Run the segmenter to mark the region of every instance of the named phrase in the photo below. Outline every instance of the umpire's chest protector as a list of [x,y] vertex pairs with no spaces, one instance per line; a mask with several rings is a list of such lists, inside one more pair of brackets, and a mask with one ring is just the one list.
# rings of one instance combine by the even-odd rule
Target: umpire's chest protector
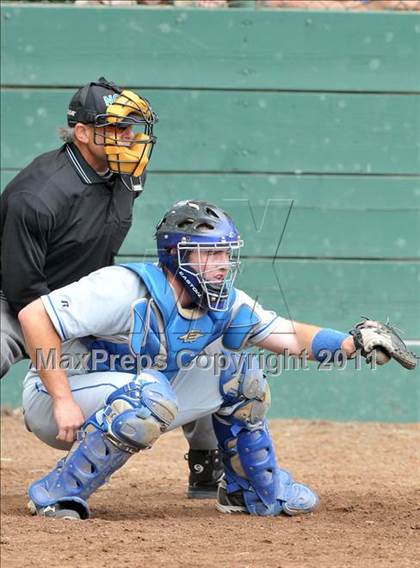
[[208,311],[196,319],[188,319],[179,312],[174,292],[162,270],[157,265],[146,263],[131,263],[122,265],[137,274],[141,279],[148,290],[151,298],[143,298],[134,303],[132,307],[132,317],[129,343],[132,353],[144,360],[144,364],[162,370],[170,381],[181,368],[186,366],[211,343],[222,336],[229,325],[232,318],[232,308],[236,295],[234,288],[230,295],[228,309],[224,312],[218,312]]

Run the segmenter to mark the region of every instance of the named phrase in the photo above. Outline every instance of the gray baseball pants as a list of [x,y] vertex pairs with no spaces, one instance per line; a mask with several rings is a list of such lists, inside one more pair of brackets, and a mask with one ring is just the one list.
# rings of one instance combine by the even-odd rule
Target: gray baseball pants
[[[28,357],[25,350],[25,344],[21,328],[17,317],[11,309],[2,291],[0,296],[1,310],[1,318],[0,322],[1,336],[1,349],[0,353],[1,365],[1,371],[0,378],[4,376],[13,364]],[[211,415],[209,415],[188,423],[183,426],[183,431],[191,449],[198,450],[217,449],[217,442],[213,427]]]
[[0,328],[1,332],[0,347],[0,378],[4,376],[8,371],[12,364],[28,357],[25,350],[25,343],[20,325],[16,315],[11,309],[3,293],[4,292],[0,292],[0,305],[1,311]]

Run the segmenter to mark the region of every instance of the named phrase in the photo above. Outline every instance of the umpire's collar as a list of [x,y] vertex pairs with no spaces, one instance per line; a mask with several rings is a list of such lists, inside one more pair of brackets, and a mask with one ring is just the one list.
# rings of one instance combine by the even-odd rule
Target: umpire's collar
[[[65,145],[65,149],[72,165],[82,181],[87,184],[113,184],[112,179],[116,180],[114,175],[108,182],[95,171],[82,156],[82,155],[74,143],[69,143]],[[134,178],[125,174],[114,174],[119,177],[124,185],[129,191],[133,191],[139,195],[143,190],[146,179],[146,172],[144,172],[140,178]]]
[[95,170],[91,167],[83,157],[81,153],[78,149],[75,144],[71,143],[66,145],[66,151],[71,163],[79,176],[83,182],[87,184],[104,183],[104,179],[97,174]]

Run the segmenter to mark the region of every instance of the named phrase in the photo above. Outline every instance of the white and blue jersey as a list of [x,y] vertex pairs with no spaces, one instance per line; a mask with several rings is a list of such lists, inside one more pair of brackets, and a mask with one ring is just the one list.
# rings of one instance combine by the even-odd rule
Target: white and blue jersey
[[[43,304],[56,330],[63,342],[63,352],[87,352],[92,349],[108,351],[114,355],[113,363],[117,370],[131,371],[128,358],[126,368],[122,369],[118,366],[118,359],[129,354],[140,356],[143,362],[149,362],[148,366],[161,370],[170,381],[176,376],[180,366],[186,366],[200,353],[205,352],[210,345],[212,353],[223,348],[241,350],[260,342],[278,327],[280,318],[273,312],[265,310],[240,289],[232,290],[229,310],[225,312],[207,312],[183,308],[177,301],[173,290],[160,268],[151,264],[132,264],[129,268],[121,266],[108,267],[97,271],[74,283],[42,297]],[[98,356],[102,366],[94,366],[93,370],[109,370],[109,362]]]

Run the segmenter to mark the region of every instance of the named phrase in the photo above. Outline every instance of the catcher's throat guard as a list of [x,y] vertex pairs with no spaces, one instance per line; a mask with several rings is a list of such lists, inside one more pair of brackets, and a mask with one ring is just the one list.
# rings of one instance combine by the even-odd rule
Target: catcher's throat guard
[[[124,90],[107,108],[106,114],[96,116],[94,127],[94,140],[95,144],[104,146],[108,161],[109,169],[114,172],[131,176],[140,177],[146,168],[150,160],[156,139],[153,133],[153,126],[157,121],[157,117],[147,100],[128,90]],[[131,128],[133,135],[127,136],[121,133],[127,128]]]

